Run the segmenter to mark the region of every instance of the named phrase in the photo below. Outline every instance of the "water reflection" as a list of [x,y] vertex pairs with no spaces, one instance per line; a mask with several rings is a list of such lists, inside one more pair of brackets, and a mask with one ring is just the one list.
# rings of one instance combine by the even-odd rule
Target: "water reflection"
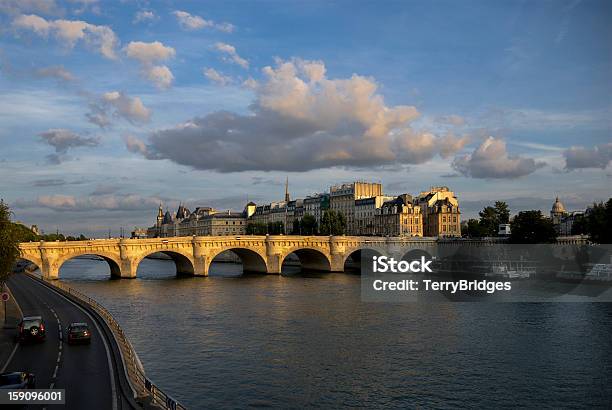
[[59,277],[102,302],[118,319],[131,339],[151,378],[191,408],[271,406],[278,407],[448,407],[457,406],[490,407],[530,406],[565,407],[606,406],[612,397],[611,376],[612,309],[609,304],[478,304],[458,303],[436,304],[403,304],[361,303],[359,276],[347,274],[287,275],[252,275],[240,277],[239,265],[215,262],[209,277],[176,279],[173,261],[143,260],[136,279],[112,281],[106,262],[74,259],[63,266]]

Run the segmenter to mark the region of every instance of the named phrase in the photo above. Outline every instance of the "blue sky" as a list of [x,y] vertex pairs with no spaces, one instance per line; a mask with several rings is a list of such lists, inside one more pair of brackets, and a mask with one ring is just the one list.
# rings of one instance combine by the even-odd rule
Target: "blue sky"
[[301,197],[327,188],[330,184],[358,179],[383,181],[386,193],[417,193],[432,185],[447,185],[457,192],[465,217],[473,217],[481,207],[497,199],[507,200],[512,209],[549,209],[557,194],[573,210],[612,195],[612,27],[612,3],[604,1],[402,1],[394,2],[240,1],[192,2],[3,0],[0,4],[0,169],[4,177],[0,194],[14,209],[16,218],[50,231],[93,234],[151,224],[160,200],[172,208],[178,203],[241,209],[247,198],[260,202],[281,199],[285,176],[289,176],[292,196]]

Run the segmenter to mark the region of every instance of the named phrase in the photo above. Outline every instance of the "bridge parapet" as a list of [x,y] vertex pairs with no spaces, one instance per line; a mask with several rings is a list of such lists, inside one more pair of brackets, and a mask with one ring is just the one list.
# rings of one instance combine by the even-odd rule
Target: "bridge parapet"
[[69,259],[83,255],[93,255],[101,257],[108,262],[112,276],[124,278],[136,278],[138,266],[143,258],[155,253],[164,253],[173,259],[177,268],[177,274],[184,274],[206,276],[215,257],[224,251],[231,251],[237,254],[242,261],[244,270],[276,274],[280,274],[284,259],[293,252],[297,255],[303,267],[326,271],[343,271],[345,261],[352,253],[364,249],[370,249],[383,253],[398,253],[407,246],[420,247],[433,247],[436,242],[435,238],[400,238],[344,236],[295,236],[273,235],[259,236],[243,235],[245,236],[197,236],[137,239],[96,239],[83,241],[47,242],[39,242],[21,243],[19,246],[21,257],[35,263],[41,270],[44,278],[57,279],[62,264]]

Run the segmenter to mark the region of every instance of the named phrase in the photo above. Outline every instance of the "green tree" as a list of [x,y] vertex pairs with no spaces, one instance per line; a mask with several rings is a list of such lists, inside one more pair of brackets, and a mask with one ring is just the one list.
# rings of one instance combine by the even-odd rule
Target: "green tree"
[[40,240],[39,236],[34,233],[31,229],[21,224],[16,223],[12,223],[12,227],[14,231],[14,234],[18,242],[25,242],[36,241]]
[[249,235],[264,235],[267,233],[268,229],[267,225],[265,223],[259,222],[252,222],[248,224],[247,223],[246,232]]
[[321,220],[320,233],[323,235],[340,235],[344,234],[346,227],[346,219],[344,214],[337,212],[333,210],[326,210],[323,214]]
[[271,235],[279,235],[284,234],[284,223],[280,221],[276,222],[269,222],[267,225],[267,233]]
[[588,211],[586,219],[586,228],[591,240],[596,243],[607,244],[612,243],[612,197],[605,203],[593,204],[593,207]]
[[485,230],[477,219],[469,219],[462,227],[463,230],[461,234],[471,238],[479,238],[487,236],[486,228]]
[[302,217],[301,222],[301,227],[302,235],[315,235],[317,232],[317,222],[314,216],[310,214],[306,214]]
[[515,217],[511,224],[511,235],[510,239],[512,243],[530,244],[547,243],[554,243],[556,240],[556,233],[551,220],[543,216],[541,210],[532,210],[530,211],[522,211]]
[[11,211],[7,204],[0,200],[0,288],[3,289],[5,283],[11,273],[15,263],[19,257],[19,251],[18,247],[19,239],[18,234],[11,220]]
[[500,201],[496,201],[493,207],[487,206],[479,213],[480,219],[479,223],[480,223],[482,231],[482,236],[496,236],[498,231],[499,224],[505,224],[509,222],[510,212],[507,203]]

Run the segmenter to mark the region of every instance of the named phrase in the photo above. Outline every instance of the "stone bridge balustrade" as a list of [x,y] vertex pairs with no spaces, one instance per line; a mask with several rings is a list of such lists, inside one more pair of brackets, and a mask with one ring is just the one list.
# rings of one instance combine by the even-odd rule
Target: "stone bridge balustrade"
[[334,236],[246,236],[198,236],[139,239],[100,239],[84,241],[58,242],[39,242],[21,243],[19,246],[21,258],[28,260],[37,265],[45,277],[55,279],[59,278],[59,270],[64,262],[77,256],[86,255],[95,255],[103,258],[109,264],[112,277],[129,278],[136,278],[138,266],[145,257],[160,252],[169,256],[174,260],[178,275],[207,276],[212,262],[217,255],[229,250],[237,254],[242,261],[244,272],[257,272],[273,274],[281,274],[284,259],[293,252],[297,255],[303,268],[336,272],[343,271],[346,260],[354,252],[364,249],[369,249],[401,258],[406,251],[406,247],[425,250],[433,255],[436,243],[435,238],[401,238]]

